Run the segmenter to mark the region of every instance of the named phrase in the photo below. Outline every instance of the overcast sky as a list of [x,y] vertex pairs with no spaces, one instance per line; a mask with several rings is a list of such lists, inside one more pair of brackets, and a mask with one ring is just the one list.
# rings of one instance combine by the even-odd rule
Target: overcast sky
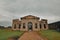
[[21,17],[28,15],[32,15],[37,16],[41,18],[48,19],[48,23],[57,22],[55,21],[60,21],[60,0],[0,0],[0,25],[8,26],[11,25],[12,20],[18,18],[19,19]]

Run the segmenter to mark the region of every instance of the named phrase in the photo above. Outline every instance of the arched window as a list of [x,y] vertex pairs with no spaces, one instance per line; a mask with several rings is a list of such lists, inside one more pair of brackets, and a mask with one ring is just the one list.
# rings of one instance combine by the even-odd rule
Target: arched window
[[44,28],[46,28],[46,25],[44,23]]
[[40,25],[40,30],[42,27],[40,23]]
[[19,30],[21,28],[21,24],[19,24]]
[[16,29],[16,24],[14,24],[14,29]]
[[25,30],[25,23],[23,23],[23,27]]
[[37,28],[37,23],[35,23],[35,28]]

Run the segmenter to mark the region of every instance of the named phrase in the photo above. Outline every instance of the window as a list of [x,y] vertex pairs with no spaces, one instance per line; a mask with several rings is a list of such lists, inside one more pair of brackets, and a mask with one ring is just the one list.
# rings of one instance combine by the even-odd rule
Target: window
[[46,25],[44,23],[44,28],[46,28]]
[[16,29],[16,24],[14,24],[14,29]]
[[35,28],[37,28],[37,23],[35,23]]
[[47,24],[47,21],[44,22]]
[[23,28],[25,28],[25,23],[23,23]]
[[21,24],[19,24],[19,30],[21,28]]
[[42,28],[40,23],[40,30]]

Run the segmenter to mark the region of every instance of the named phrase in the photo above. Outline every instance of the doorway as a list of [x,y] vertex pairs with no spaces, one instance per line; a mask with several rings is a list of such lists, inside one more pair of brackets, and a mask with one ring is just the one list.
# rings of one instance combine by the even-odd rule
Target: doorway
[[28,31],[32,31],[32,26],[33,26],[32,22],[28,22]]

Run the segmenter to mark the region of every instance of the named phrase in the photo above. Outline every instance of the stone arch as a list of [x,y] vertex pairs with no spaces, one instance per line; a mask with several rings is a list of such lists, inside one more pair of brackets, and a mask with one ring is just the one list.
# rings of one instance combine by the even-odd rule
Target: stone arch
[[31,30],[32,32],[33,28],[33,23],[32,22],[28,22],[28,30],[30,31]]

